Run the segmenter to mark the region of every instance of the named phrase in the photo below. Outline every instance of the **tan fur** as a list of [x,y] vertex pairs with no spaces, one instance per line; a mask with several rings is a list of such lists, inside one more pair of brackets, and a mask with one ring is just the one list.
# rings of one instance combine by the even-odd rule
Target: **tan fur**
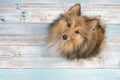
[[[51,24],[48,29],[48,34],[47,41],[50,46],[51,47],[55,49],[53,50],[59,54],[59,55],[63,57],[71,60],[74,59],[86,58],[94,56],[98,54],[100,46],[104,39],[105,31],[105,26],[101,20],[97,17],[90,17],[82,15],[80,9],[81,9],[80,4],[77,4],[73,6],[65,13],[60,15],[61,16],[52,23]],[[65,34],[67,37],[67,39],[65,41],[63,37]]]

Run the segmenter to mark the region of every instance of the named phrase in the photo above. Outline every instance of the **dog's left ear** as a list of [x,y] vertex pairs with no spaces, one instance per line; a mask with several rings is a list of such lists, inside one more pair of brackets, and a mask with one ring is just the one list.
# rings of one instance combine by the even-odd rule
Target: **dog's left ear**
[[88,26],[93,30],[96,30],[94,29],[98,28],[98,22],[100,22],[96,19],[88,19],[90,20],[86,21]]
[[67,12],[68,15],[73,16],[80,16],[81,14],[81,7],[79,3],[76,4],[70,8]]

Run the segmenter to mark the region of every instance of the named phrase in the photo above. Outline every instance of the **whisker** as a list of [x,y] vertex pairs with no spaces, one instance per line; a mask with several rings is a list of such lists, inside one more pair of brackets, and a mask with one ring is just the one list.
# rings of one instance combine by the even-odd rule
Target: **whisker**
[[[58,47],[57,51],[60,51],[60,54],[63,49],[64,51],[64,43],[62,42],[60,42],[59,49]],[[60,45],[61,45],[61,46],[60,47]]]
[[48,48],[53,47],[59,40],[60,39],[56,39],[55,42],[50,43],[48,46]]

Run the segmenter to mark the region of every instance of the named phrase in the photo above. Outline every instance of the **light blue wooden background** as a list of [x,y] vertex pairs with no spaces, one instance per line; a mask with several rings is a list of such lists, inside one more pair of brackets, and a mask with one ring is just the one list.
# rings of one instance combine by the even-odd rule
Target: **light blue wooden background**
[[15,80],[120,80],[120,74],[119,76],[120,70],[118,69],[3,69],[1,70],[0,71],[0,80],[12,80],[10,79]]
[[[120,80],[120,26],[120,0],[67,0],[0,0],[0,69],[0,80],[54,80],[105,80]],[[86,59],[86,60],[81,59],[78,61],[75,60],[71,62],[58,57],[53,56],[47,47],[44,41],[47,32],[46,29],[51,22],[56,18],[57,18],[59,14],[63,13],[70,8],[70,6],[74,5],[76,3],[81,3],[82,9],[82,13],[89,16],[97,15],[101,15],[101,16],[104,20],[107,26],[106,29],[106,43],[104,48],[99,56],[91,59],[91,60]]]

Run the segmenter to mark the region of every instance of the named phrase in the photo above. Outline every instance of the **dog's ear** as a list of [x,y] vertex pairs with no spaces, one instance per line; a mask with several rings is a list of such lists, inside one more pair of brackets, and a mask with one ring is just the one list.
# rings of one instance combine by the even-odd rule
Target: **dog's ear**
[[68,15],[73,16],[80,16],[81,14],[81,7],[79,3],[76,4],[70,8],[67,12]]
[[87,25],[93,30],[95,30],[98,26],[98,22],[100,22],[96,19],[90,19],[88,20],[87,21]]

